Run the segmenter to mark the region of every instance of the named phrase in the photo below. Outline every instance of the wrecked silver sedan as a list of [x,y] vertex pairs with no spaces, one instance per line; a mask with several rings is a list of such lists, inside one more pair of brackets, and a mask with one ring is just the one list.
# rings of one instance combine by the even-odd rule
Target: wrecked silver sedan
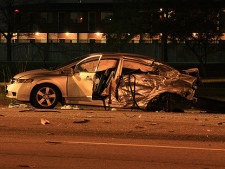
[[7,88],[7,97],[24,102],[30,102],[34,107],[47,109],[54,108],[59,102],[63,105],[91,105],[121,108],[132,108],[153,111],[157,111],[161,110],[166,111],[171,111],[184,109],[189,107],[196,99],[194,96],[195,92],[200,81],[198,69],[194,68],[186,70],[179,71],[161,62],[157,61],[153,58],[141,55],[124,53],[93,53],[74,60],[54,69],[40,69],[23,72],[14,76]]

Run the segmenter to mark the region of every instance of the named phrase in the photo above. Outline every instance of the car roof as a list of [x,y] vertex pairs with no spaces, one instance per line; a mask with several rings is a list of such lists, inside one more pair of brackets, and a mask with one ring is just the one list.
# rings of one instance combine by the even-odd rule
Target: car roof
[[102,52],[100,53],[93,53],[87,54],[87,56],[102,55],[106,57],[109,56],[120,57],[135,58],[140,58],[150,60],[156,60],[152,57],[148,56],[139,54],[125,53],[108,52]]
[[53,69],[59,69],[65,66],[68,66],[72,64],[80,61],[84,59],[89,57],[98,56],[102,55],[104,58],[121,58],[121,57],[129,59],[138,60],[142,59],[143,60],[153,62],[155,61],[155,59],[151,57],[143,55],[138,54],[126,53],[107,52],[101,52],[97,53],[91,53],[81,56],[75,58],[56,67]]

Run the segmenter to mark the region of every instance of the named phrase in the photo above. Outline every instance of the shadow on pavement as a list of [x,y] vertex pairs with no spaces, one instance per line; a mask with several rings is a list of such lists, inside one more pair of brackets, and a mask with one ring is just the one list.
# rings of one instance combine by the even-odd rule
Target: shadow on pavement
[[206,110],[206,112],[211,113],[225,113],[225,102],[223,101],[218,100],[214,99],[206,98],[202,97],[198,97],[198,98],[197,102],[193,104],[194,107],[198,109]]

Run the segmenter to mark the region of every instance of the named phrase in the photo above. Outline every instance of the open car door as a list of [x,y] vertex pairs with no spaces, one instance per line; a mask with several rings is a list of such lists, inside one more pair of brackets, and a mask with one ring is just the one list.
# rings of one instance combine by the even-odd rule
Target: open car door
[[121,59],[110,58],[108,57],[102,57],[97,68],[96,75],[95,73],[93,84],[93,88],[92,99],[95,100],[102,100],[105,107],[105,99],[109,97],[109,101],[110,100],[111,94],[115,88],[115,82],[118,77],[120,73],[120,71]]
[[91,102],[92,100],[92,94],[93,80],[97,67],[98,64],[101,57],[101,55],[96,55],[96,56],[83,60],[75,66],[73,75],[69,77],[68,78],[67,90],[68,100],[73,101],[86,101]]

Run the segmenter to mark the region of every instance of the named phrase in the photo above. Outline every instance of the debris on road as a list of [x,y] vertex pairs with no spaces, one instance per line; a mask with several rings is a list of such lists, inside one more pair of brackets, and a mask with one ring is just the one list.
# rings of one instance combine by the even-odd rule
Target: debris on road
[[31,111],[36,112],[56,112],[60,113],[61,112],[56,109],[42,109],[28,108],[30,109],[19,110],[19,112],[27,112]]
[[16,103],[10,103],[8,107],[9,108],[19,108],[20,104]]
[[223,125],[223,123],[225,123],[225,122],[219,122],[218,121],[218,125]]
[[152,123],[149,125],[158,125],[158,123]]
[[71,110],[71,109],[75,110],[79,110],[83,109],[77,106],[71,105],[65,105],[60,108],[62,109],[66,109]]
[[86,123],[90,121],[91,120],[85,119],[81,120],[77,120],[72,123]]
[[111,111],[117,111],[117,109],[115,108],[111,108]]
[[62,142],[54,141],[46,141],[46,143],[55,144],[62,144]]
[[32,165],[18,165],[18,167],[29,168],[36,168],[36,166]]
[[30,104],[26,104],[14,103],[10,103],[8,107],[9,108],[30,108]]
[[42,125],[49,124],[51,123],[46,119],[43,119],[42,117],[41,122]]
[[172,129],[171,129],[167,132],[176,132]]
[[61,112],[56,109],[34,109],[34,112],[56,112],[60,113]]
[[136,129],[140,129],[144,128],[144,126],[136,125],[135,127]]
[[19,110],[19,112],[25,112],[34,111],[36,109],[32,108],[28,108],[30,109]]
[[136,117],[136,115],[134,115],[130,116],[125,113],[123,113],[125,116],[131,118]]

